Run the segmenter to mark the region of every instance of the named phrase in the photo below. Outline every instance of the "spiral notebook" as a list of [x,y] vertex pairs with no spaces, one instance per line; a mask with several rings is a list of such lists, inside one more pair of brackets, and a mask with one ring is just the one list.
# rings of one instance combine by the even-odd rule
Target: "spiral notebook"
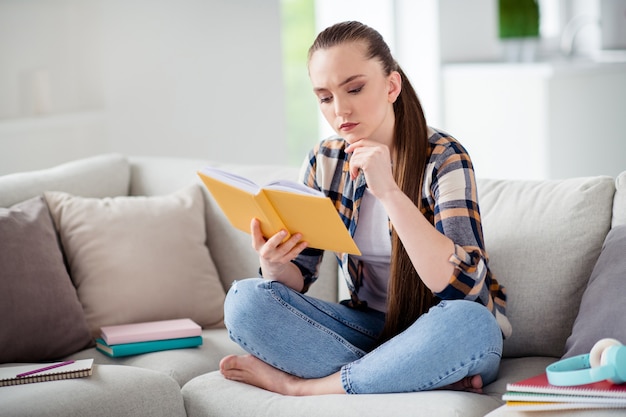
[[0,387],[58,380],[78,378],[84,377],[92,375],[93,369],[93,359],[85,359],[81,360],[49,363],[44,363],[24,365],[4,367],[0,367]]
[[626,384],[614,384],[608,381],[602,381],[583,385],[567,386],[556,386],[549,383],[546,374],[542,373],[533,377],[514,383],[507,384],[507,391],[512,392],[519,392],[541,394],[548,394],[571,395],[588,397],[605,398],[626,398]]
[[626,408],[626,384],[614,384],[608,381],[604,381],[575,386],[557,386],[549,384],[546,373],[541,374],[515,383],[507,383],[507,392],[501,397],[506,403],[506,409],[525,411],[572,410],[579,409],[603,409]]

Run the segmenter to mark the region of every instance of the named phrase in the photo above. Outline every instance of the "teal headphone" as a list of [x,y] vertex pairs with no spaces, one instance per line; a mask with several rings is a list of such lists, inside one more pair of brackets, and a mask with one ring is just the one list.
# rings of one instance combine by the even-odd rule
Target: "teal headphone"
[[626,382],[626,347],[618,341],[614,339],[602,339],[596,343],[589,354],[581,355],[562,360],[548,366],[546,370],[548,381],[551,385],[564,386],[583,385],[604,380],[608,380],[616,384],[621,384]]

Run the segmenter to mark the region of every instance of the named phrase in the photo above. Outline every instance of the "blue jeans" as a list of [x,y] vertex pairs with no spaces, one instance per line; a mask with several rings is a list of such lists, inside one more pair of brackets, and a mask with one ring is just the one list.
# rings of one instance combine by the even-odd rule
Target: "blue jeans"
[[383,393],[431,390],[449,385],[466,377],[480,374],[485,385],[492,382],[497,376],[502,350],[502,335],[495,318],[485,307],[478,303],[464,300],[444,301],[433,307],[406,330],[377,348],[377,337],[384,326],[385,314],[374,310],[356,310],[340,304],[323,301],[294,291],[278,282],[252,278],[235,282],[227,294],[225,305],[225,323],[231,338],[248,352],[274,367],[303,378],[320,378],[340,371],[343,387],[347,393]]

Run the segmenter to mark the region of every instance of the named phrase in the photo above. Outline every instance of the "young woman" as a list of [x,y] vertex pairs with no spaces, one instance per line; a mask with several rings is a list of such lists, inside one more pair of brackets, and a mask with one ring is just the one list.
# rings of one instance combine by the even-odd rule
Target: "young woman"
[[225,322],[231,337],[251,355],[226,357],[220,362],[221,373],[227,378],[288,395],[407,392],[445,388],[480,392],[483,385],[496,379],[504,338],[512,332],[505,314],[505,291],[491,275],[485,251],[473,168],[468,154],[454,138],[427,126],[417,95],[378,31],[358,22],[343,22],[330,27],[319,34],[309,51],[308,72],[322,113],[339,136],[322,141],[309,153],[300,175],[304,183],[329,195],[363,255],[336,254],[352,297],[338,305],[303,295],[316,278],[322,251],[308,247],[297,233],[284,242],[285,232],[264,239],[257,220],[251,222],[253,246],[259,254],[262,277],[235,282],[228,294],[225,305]]

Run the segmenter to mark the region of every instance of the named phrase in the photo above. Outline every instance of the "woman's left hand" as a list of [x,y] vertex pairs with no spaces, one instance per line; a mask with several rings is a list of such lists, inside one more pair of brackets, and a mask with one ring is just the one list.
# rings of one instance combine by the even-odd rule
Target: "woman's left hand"
[[392,174],[392,162],[388,146],[382,144],[368,139],[362,139],[349,145],[344,151],[352,154],[350,161],[350,175],[353,180],[358,176],[359,171],[363,171],[369,189],[375,196],[379,198],[388,191],[398,189]]

